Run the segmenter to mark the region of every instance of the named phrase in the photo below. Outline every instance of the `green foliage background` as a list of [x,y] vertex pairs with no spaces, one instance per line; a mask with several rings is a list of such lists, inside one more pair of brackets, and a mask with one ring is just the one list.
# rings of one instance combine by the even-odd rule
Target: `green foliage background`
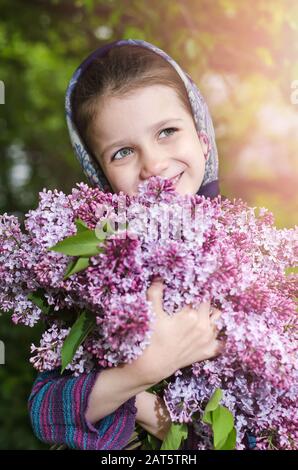
[[[0,106],[0,212],[16,213],[20,218],[37,203],[38,193],[45,187],[52,189],[57,188],[67,192],[79,181],[86,181],[71,148],[64,117],[64,96],[68,81],[75,69],[88,53],[105,43],[122,38],[144,39],[164,49],[192,76],[208,102],[214,122],[219,153],[221,190],[228,198],[241,197],[252,205],[268,207],[274,213],[278,227],[293,227],[297,222],[297,150],[298,106],[291,103],[291,83],[298,78],[298,3],[294,0],[236,0],[189,0],[172,2],[163,0],[103,0],[74,1],[66,0],[2,0],[0,20],[0,79],[5,83],[5,104]],[[12,326],[7,315],[2,315],[0,322],[0,339],[6,343],[6,365],[0,367],[0,449],[37,449],[45,447],[32,434],[27,411],[27,400],[35,374],[28,362],[30,344],[39,338],[40,330]]]

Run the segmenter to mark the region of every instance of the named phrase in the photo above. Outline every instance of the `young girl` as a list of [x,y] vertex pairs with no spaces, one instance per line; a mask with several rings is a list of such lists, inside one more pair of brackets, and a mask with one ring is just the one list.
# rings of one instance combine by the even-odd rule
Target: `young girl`
[[[94,51],[75,72],[70,82],[66,95],[67,122],[74,150],[91,184],[97,186],[102,190],[116,193],[122,191],[130,195],[136,193],[138,184],[152,176],[158,175],[173,179],[177,191],[182,194],[200,194],[213,198],[219,194],[218,175],[218,160],[213,127],[206,103],[189,75],[166,53],[148,42],[131,39],[116,41]],[[220,353],[221,343],[217,339],[216,320],[220,314],[217,309],[210,310],[210,302],[202,303],[197,311],[187,306],[173,317],[168,316],[162,309],[163,283],[156,279],[148,289],[147,296],[157,315],[150,344],[141,356],[131,364],[125,364],[114,368],[100,369],[74,377],[65,372],[61,377],[59,370],[38,374],[29,399],[29,409],[33,429],[37,437],[47,443],[65,444],[69,447],[83,449],[122,449],[126,447],[137,423],[162,441],[170,426],[169,414],[162,399],[146,390],[163,379],[170,377],[177,370],[198,361],[214,357]],[[195,436],[190,425],[189,438],[184,444],[185,449],[195,448]]]

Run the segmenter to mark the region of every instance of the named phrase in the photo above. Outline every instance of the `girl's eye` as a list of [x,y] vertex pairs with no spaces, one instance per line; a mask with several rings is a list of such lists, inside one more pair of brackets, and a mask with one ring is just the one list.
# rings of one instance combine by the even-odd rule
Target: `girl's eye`
[[[114,154],[112,156],[111,160],[119,160],[123,159],[120,157],[119,159],[117,156],[118,153],[128,150],[132,150],[131,148],[127,147],[126,147],[119,150]],[[166,128],[161,131],[160,134],[163,132],[168,131],[174,131],[169,136],[178,131],[178,129],[176,128]],[[121,155],[125,157],[129,155],[124,155]]]
[[123,148],[119,150],[112,156],[111,160],[119,160],[122,158],[118,158],[116,157],[118,153],[122,152],[126,150],[131,150],[130,148],[126,147],[127,148]]
[[161,132],[161,133],[165,131],[174,131],[174,133],[177,132],[178,129],[176,128],[165,128],[167,129],[163,129]]

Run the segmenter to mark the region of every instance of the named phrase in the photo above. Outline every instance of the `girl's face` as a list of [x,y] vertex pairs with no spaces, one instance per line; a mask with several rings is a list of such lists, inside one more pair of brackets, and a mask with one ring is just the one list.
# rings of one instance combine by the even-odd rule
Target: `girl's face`
[[110,97],[103,100],[98,104],[99,111],[92,127],[89,131],[92,149],[101,166],[106,177],[115,193],[122,191],[129,195],[136,194],[140,183],[152,176],[160,176],[171,178],[181,175],[175,187],[179,194],[195,194],[201,185],[204,176],[205,166],[205,160],[202,148],[192,116],[186,111],[173,89],[162,85],[152,85],[138,90],[123,98]]

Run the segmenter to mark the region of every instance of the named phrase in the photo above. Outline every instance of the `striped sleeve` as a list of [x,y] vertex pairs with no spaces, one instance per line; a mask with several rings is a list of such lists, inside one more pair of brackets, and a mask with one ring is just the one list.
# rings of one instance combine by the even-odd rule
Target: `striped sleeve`
[[75,377],[71,375],[61,375],[57,370],[43,372],[38,375],[34,383],[28,402],[28,407],[33,430],[38,439],[49,444],[64,444],[70,448],[88,450],[120,450],[126,446],[134,431],[136,414],[135,397],[132,397],[111,414],[103,418],[93,425],[85,419],[85,414],[90,393],[100,371],[94,371]]

